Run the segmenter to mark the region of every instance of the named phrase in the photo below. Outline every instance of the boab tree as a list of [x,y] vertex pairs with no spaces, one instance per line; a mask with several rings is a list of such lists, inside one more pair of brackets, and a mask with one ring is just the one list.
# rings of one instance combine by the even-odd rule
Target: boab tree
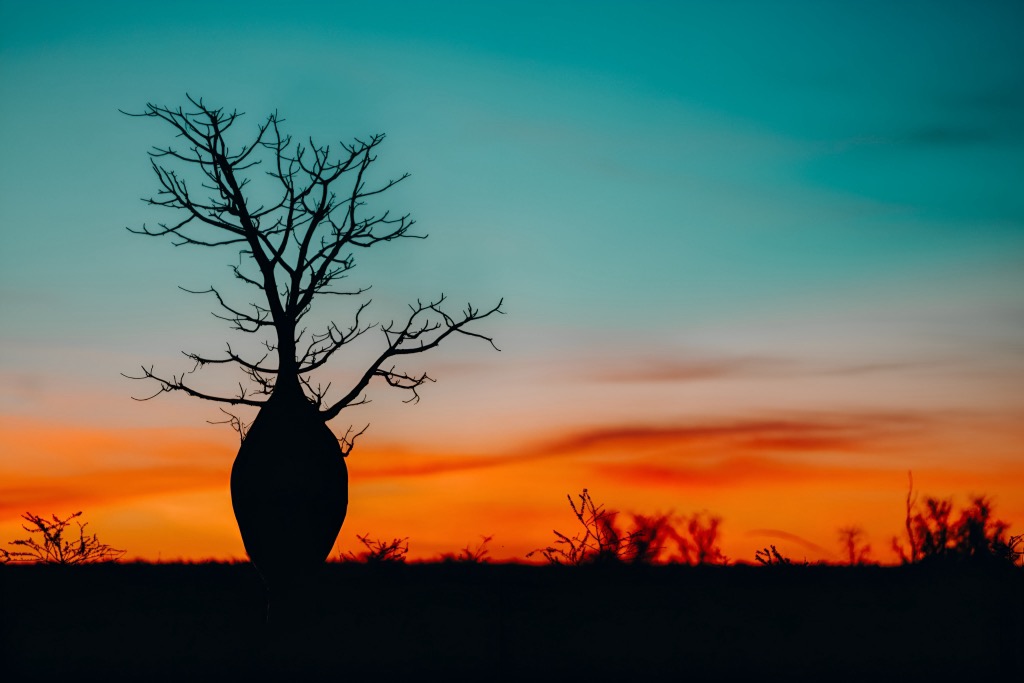
[[[373,184],[368,176],[384,134],[340,144],[340,149],[295,142],[281,130],[282,117],[271,113],[242,147],[229,146],[229,132],[241,116],[188,96],[190,109],[148,105],[139,115],[169,124],[181,146],[154,147],[149,156],[161,189],[147,204],[177,211],[176,220],[130,231],[143,235],[170,238],[176,246],[237,249],[238,260],[230,269],[242,286],[257,289],[256,301],[240,306],[223,287],[193,292],[212,296],[220,309],[214,314],[230,323],[233,329],[260,336],[267,352],[257,359],[230,347],[220,356],[184,353],[194,365],[187,373],[164,375],[149,366],[131,378],[155,382],[158,390],[140,401],[173,391],[229,406],[252,406],[260,409],[247,432],[236,415],[231,417],[243,438],[230,475],[232,504],[246,551],[270,587],[284,584],[320,564],[327,558],[345,517],[349,495],[345,459],[355,442],[351,427],[339,441],[326,424],[346,408],[367,402],[364,392],[374,379],[410,393],[409,401],[419,400],[417,389],[432,378],[398,367],[400,358],[430,350],[452,335],[470,335],[494,345],[492,338],[470,330],[473,323],[500,311],[501,302],[486,311],[469,305],[457,316],[444,310],[445,296],[413,305],[403,323],[363,324],[369,300],[356,307],[351,325],[343,327],[331,322],[319,331],[309,333],[303,322],[314,303],[334,295],[361,296],[367,288],[338,288],[355,266],[354,251],[410,236],[411,217],[370,210],[368,203],[406,178],[409,174]],[[371,329],[382,331],[382,347],[344,393],[332,399],[310,376],[325,366],[337,352]],[[194,383],[191,374],[204,366],[234,365],[246,376],[234,394],[212,394]],[[270,200],[252,189],[250,173],[262,165],[270,179]]]

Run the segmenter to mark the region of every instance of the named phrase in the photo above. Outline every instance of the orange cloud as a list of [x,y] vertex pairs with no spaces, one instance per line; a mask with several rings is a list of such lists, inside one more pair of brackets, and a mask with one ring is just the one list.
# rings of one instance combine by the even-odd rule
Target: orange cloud
[[[757,530],[777,529],[780,549],[796,558],[830,559],[838,527],[856,523],[865,529],[879,559],[890,559],[888,539],[901,531],[907,469],[913,469],[922,494],[959,496],[962,503],[970,492],[994,495],[998,517],[1024,522],[1024,466],[1015,454],[1021,427],[979,430],[962,416],[885,414],[795,414],[773,419],[717,420],[670,425],[637,424],[586,429],[466,455],[360,444],[349,460],[352,492],[349,515],[339,543],[340,550],[357,550],[356,532],[381,538],[410,537],[410,556],[427,559],[493,534],[492,556],[522,560],[527,552],[550,543],[552,529],[572,533],[574,523],[564,496],[586,487],[609,508],[638,513],[711,511],[723,517],[723,546],[729,557],[752,560]],[[229,430],[202,426],[191,429],[100,429],[9,418],[0,418],[4,449],[0,463],[0,541],[20,537],[17,516],[26,511],[63,514],[83,509],[101,538],[143,558],[238,556],[241,551],[231,516],[228,477],[238,440]]]
[[190,491],[226,486],[233,451],[203,430],[139,429],[107,430],[69,425],[55,425],[33,420],[0,417],[0,431],[3,435],[5,453],[0,462],[0,515],[49,507],[84,506],[92,504],[113,504],[123,500],[179,491]]

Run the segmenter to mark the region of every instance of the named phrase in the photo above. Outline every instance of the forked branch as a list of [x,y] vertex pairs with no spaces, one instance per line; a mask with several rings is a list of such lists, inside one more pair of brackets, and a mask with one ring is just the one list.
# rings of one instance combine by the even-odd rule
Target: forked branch
[[[296,142],[282,130],[283,119],[276,111],[259,124],[251,138],[239,147],[228,142],[242,113],[207,106],[202,100],[188,96],[189,109],[148,104],[137,116],[158,120],[172,128],[178,144],[154,147],[149,153],[159,189],[146,203],[176,212],[174,220],[129,231],[152,237],[167,237],[177,246],[237,247],[238,260],[231,268],[235,279],[262,292],[258,300],[242,307],[228,301],[219,288],[183,289],[194,294],[213,294],[218,307],[213,314],[237,331],[268,335],[263,341],[268,353],[259,358],[236,353],[229,344],[225,355],[184,354],[194,363],[192,372],[210,364],[239,366],[248,382],[232,396],[210,394],[185,381],[185,373],[166,376],[143,366],[141,374],[124,376],[156,383],[157,391],[139,401],[174,392],[224,404],[258,406],[279,386],[298,387],[327,421],[346,407],[367,402],[361,395],[373,378],[378,377],[390,386],[410,392],[409,402],[418,400],[417,388],[433,380],[426,374],[401,370],[394,361],[403,356],[432,349],[454,333],[479,338],[494,346],[492,338],[469,329],[473,323],[500,311],[501,303],[486,312],[469,305],[457,317],[441,308],[446,297],[427,303],[417,302],[404,324],[379,325],[385,339],[385,348],[341,399],[331,404],[325,396],[331,385],[313,384],[309,375],[325,366],[337,352],[378,325],[362,321],[370,301],[359,304],[349,326],[330,322],[318,331],[308,331],[300,325],[318,295],[361,296],[368,287],[339,287],[355,266],[355,251],[401,238],[426,237],[410,233],[415,221],[408,215],[373,208],[375,199],[409,177],[407,172],[378,182],[370,179],[377,151],[386,136],[376,134],[331,146]],[[249,174],[261,165],[270,181],[270,198],[257,200]]]
[[410,306],[411,313],[404,325],[399,329],[394,323],[380,327],[387,341],[387,348],[382,352],[345,396],[322,413],[325,420],[330,420],[359,397],[374,377],[382,377],[390,386],[411,391],[414,395],[408,400],[414,402],[418,399],[417,388],[431,379],[425,374],[415,375],[395,370],[395,365],[387,370],[382,369],[383,365],[391,359],[401,356],[424,352],[436,347],[446,338],[454,334],[462,334],[483,339],[499,351],[492,338],[466,329],[468,325],[497,313],[502,315],[501,307],[504,300],[499,300],[498,304],[485,312],[468,304],[460,319],[456,319],[444,312],[441,307],[446,298],[443,294],[438,300],[424,304],[419,300],[415,306]]

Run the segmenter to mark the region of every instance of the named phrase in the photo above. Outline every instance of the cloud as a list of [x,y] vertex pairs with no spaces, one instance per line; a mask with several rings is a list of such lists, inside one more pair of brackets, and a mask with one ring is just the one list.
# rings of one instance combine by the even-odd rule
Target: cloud
[[[348,463],[354,484],[526,466],[545,461],[564,461],[568,467],[625,482],[654,487],[724,486],[749,481],[787,482],[842,477],[852,471],[849,459],[837,460],[830,456],[879,453],[928,432],[935,425],[927,415],[881,412],[877,414],[796,414],[770,419],[714,420],[663,425],[629,424],[577,430],[537,442],[507,444],[495,451],[464,455],[379,447],[359,448]],[[75,507],[155,495],[227,487],[233,448],[201,436],[201,431],[150,429],[104,431],[77,427],[14,423],[9,419],[2,424],[10,448],[0,463],[0,509],[6,513],[65,506],[69,500]],[[857,471],[870,477],[873,460],[857,462]]]
[[682,360],[675,358],[647,358],[625,363],[616,368],[595,373],[586,373],[589,379],[607,382],[684,382],[740,376],[776,375],[791,369],[792,363],[782,359],[752,356],[746,357],[728,357],[722,356],[697,358]]
[[106,504],[128,499],[168,493],[227,487],[233,451],[201,429],[102,429],[4,416],[0,420],[4,449],[0,457],[0,515],[63,509],[70,505],[78,509],[99,503]]
[[903,373],[911,371],[929,370],[953,365],[953,361],[904,361],[895,360],[845,365],[837,365],[820,368],[817,374],[838,376],[843,375],[857,375],[895,373]]
[[718,355],[699,352],[684,352],[677,354],[656,352],[618,361],[611,367],[593,370],[594,364],[588,362],[586,366],[572,371],[573,376],[599,382],[618,383],[684,383],[723,379],[822,377],[853,376],[871,374],[898,374],[943,368],[955,364],[952,359],[910,359],[895,357],[856,363],[817,361],[768,355]]
[[[725,420],[673,425],[624,425],[580,430],[533,444],[515,444],[514,451],[453,456],[434,453],[378,450],[360,451],[358,465],[352,466],[353,477],[363,480],[426,476],[511,466],[546,460],[587,460],[593,457],[604,459],[598,464],[590,463],[589,468],[632,481],[656,484],[696,483],[719,484],[760,476],[780,480],[797,475],[797,466],[783,461],[787,456],[805,454],[868,453],[880,452],[902,439],[923,433],[932,425],[926,416],[898,413],[851,415],[802,415],[784,419]],[[841,476],[847,469],[803,466],[803,472],[815,472],[814,476]],[[706,462],[709,454],[716,458],[713,467]]]
[[727,420],[664,426],[637,425],[585,430],[566,436],[542,446],[541,450],[552,454],[625,447],[644,448],[682,447],[713,444],[737,451],[770,451],[863,450],[907,432],[921,432],[930,421],[924,416],[907,413],[846,414],[799,414],[791,418],[769,419]]
[[73,506],[77,510],[94,506],[114,504],[126,500],[149,497],[156,495],[220,488],[228,492],[228,470],[214,467],[164,466],[143,466],[131,469],[95,469],[83,474],[22,477],[0,484],[0,518],[29,511],[39,513],[67,511]]

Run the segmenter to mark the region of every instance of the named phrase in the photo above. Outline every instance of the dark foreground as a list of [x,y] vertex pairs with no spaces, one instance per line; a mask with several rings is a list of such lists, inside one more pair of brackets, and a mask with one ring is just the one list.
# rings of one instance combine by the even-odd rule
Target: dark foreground
[[246,565],[127,565],[71,567],[0,566],[0,678],[7,681],[176,680],[472,680],[476,681],[731,680],[877,680],[920,681],[1021,679],[1024,667],[1024,571],[973,568],[715,567],[566,568],[511,565],[328,565],[316,595],[278,606],[272,626],[266,626],[263,588],[254,570]]

